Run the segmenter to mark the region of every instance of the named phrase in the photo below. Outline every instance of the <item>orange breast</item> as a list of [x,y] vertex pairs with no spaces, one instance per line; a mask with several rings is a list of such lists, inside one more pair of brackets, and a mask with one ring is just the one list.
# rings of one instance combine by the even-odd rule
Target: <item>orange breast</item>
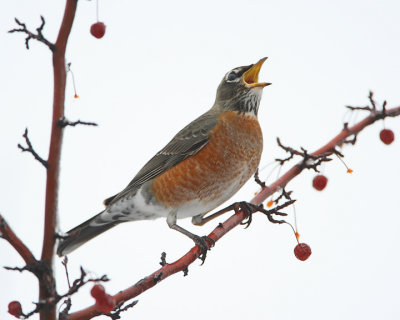
[[257,118],[249,115],[240,115],[236,112],[227,112],[220,115],[217,126],[211,132],[208,144],[196,154],[186,159],[153,180],[152,189],[157,200],[164,204],[165,208],[177,208],[193,200],[197,200],[206,203],[215,203],[215,207],[224,202],[240,189],[243,184],[253,175],[259,164],[263,147],[262,133]]

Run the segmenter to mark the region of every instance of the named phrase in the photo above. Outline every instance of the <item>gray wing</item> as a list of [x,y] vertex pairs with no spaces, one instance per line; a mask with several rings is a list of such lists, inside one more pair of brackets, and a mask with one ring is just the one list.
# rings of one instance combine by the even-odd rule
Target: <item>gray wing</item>
[[218,120],[218,114],[212,109],[207,112],[196,119],[176,134],[174,138],[160,151],[149,161],[145,165],[137,174],[124,190],[116,195],[105,200],[104,203],[107,206],[114,203],[137,190],[146,182],[158,176],[187,158],[197,153],[208,143],[210,131],[214,128]]

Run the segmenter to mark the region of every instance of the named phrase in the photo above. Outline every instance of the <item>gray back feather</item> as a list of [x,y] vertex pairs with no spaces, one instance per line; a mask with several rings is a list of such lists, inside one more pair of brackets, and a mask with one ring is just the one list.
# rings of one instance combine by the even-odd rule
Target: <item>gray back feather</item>
[[104,204],[108,206],[127,196],[136,192],[143,184],[160,175],[189,157],[197,153],[208,143],[210,131],[215,127],[218,121],[219,112],[214,107],[189,124],[174,136],[172,140],[149,161],[145,165],[137,174],[124,190],[116,195],[105,200]]

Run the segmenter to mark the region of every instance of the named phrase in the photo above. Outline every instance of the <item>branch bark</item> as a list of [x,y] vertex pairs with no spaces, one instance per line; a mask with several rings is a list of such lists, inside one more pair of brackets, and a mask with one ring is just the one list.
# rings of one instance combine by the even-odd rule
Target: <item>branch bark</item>
[[[322,147],[312,153],[312,155],[317,156],[333,151],[336,146],[340,146],[348,137],[355,136],[366,127],[385,117],[395,117],[400,115],[400,106],[382,111],[372,110],[370,114],[365,118],[351,127],[344,127],[341,132]],[[300,164],[295,165],[277,180],[259,193],[251,200],[251,203],[259,204],[266,200],[270,196],[277,191],[284,188],[287,184],[290,181],[299,174],[300,174],[303,169]]]
[[1,237],[8,241],[19,254],[23,259],[27,265],[30,265],[37,264],[37,261],[33,254],[29,249],[22,241],[13,231],[1,214],[0,216],[0,237]]
[[[47,284],[40,282],[39,296],[41,301],[48,301],[56,296],[56,291],[53,270],[53,262],[55,242],[55,230],[57,222],[57,213],[60,165],[61,152],[63,133],[63,129],[58,123],[60,119],[64,118],[64,111],[66,80],[66,67],[65,54],[68,40],[76,12],[77,4],[77,0],[67,0],[63,18],[53,50],[53,74],[54,80],[53,103],[53,110],[51,136],[49,151],[46,187],[45,214],[44,225],[44,233],[41,258],[42,262],[47,265],[49,271]],[[48,304],[50,306],[40,309],[40,319],[52,320],[56,318],[56,305]]]
[[[198,246],[194,246],[191,250],[178,260],[170,264],[165,264],[159,269],[135,284],[121,291],[114,296],[117,305],[136,297],[145,291],[153,287],[159,282],[180,271],[185,272],[190,264],[192,264],[200,255],[200,250]],[[362,130],[376,121],[385,117],[395,117],[400,115],[400,105],[398,107],[386,110],[378,111],[375,109],[371,111],[370,115],[354,125],[350,128],[346,127],[336,136],[326,144],[311,154],[314,156],[319,156],[333,151],[335,147],[339,146],[349,137],[357,134]],[[303,162],[300,162],[287,171],[284,175],[272,184],[265,188],[252,199],[251,203],[258,205],[265,201],[267,198],[280,189],[282,189],[304,169]],[[241,224],[248,216],[242,211],[239,211],[218,226],[207,236],[216,242],[231,230]],[[68,315],[68,320],[87,320],[102,314],[96,310],[96,306],[93,305],[89,307]]]

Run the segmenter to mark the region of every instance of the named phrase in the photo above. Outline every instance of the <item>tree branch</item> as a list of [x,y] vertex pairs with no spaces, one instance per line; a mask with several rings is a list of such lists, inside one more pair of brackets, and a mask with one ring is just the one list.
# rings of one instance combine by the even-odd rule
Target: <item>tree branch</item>
[[[64,118],[64,111],[66,80],[66,70],[65,51],[77,8],[77,0],[66,0],[66,4],[63,19],[59,31],[57,39],[53,48],[53,75],[54,79],[53,100],[53,110],[47,174],[46,185],[45,215],[44,220],[44,232],[41,259],[48,267],[49,271],[46,285],[40,281],[40,286],[39,295],[40,301],[47,301],[53,299],[57,296],[53,270],[53,261],[55,242],[55,230],[57,223],[57,213],[59,182],[59,178],[61,151],[63,132],[63,128],[58,125],[58,120]],[[55,305],[49,304],[40,310],[40,319],[45,320],[55,320],[57,315]]]
[[46,169],[48,168],[48,164],[46,160],[45,160],[41,157],[38,154],[34,149],[30,140],[28,136],[28,129],[26,128],[24,133],[23,136],[28,147],[27,148],[22,146],[21,144],[18,144],[18,148],[22,150],[22,152],[28,152],[32,154],[34,158],[42,164]]
[[25,23],[21,23],[17,18],[15,18],[15,22],[22,28],[15,28],[11,30],[7,31],[10,33],[19,32],[27,34],[25,41],[26,48],[29,50],[29,40],[34,39],[45,44],[47,46],[48,46],[51,51],[54,51],[55,47],[55,45],[47,40],[43,35],[42,32],[45,24],[45,20],[43,16],[40,16],[42,24],[36,29],[37,33],[37,34],[32,33],[32,32],[27,29]]
[[10,243],[23,259],[27,265],[33,265],[38,263],[38,262],[31,251],[29,249],[19,238],[13,231],[9,226],[3,216],[0,213],[0,237],[3,238]]
[[[145,291],[151,288],[161,281],[178,272],[187,272],[188,268],[200,255],[200,247],[194,246],[191,250],[178,260],[170,264],[166,263],[165,256],[162,260],[162,267],[149,275],[132,286],[115,294],[114,298],[117,304],[125,302],[136,297]],[[317,150],[310,154],[311,158],[317,159],[330,153],[336,153],[335,148],[340,145],[350,136],[358,134],[359,132],[376,121],[385,117],[395,117],[400,115],[400,106],[388,110],[376,111],[376,108],[372,110],[369,116],[349,128],[344,128],[341,132],[325,145]],[[276,181],[264,189],[251,200],[251,204],[259,205],[279,189],[282,189],[305,168],[304,160],[295,165]],[[231,230],[241,224],[248,216],[242,209],[233,215],[224,222],[219,224],[208,236],[216,242]],[[102,314],[96,310],[95,305],[70,314],[67,319],[72,320],[86,320]],[[288,204],[283,205],[267,211],[276,211]]]
[[84,125],[89,126],[98,126],[98,124],[93,122],[87,122],[79,120],[72,122],[65,118],[65,117],[60,119],[59,118],[58,125],[62,128],[64,128],[68,126]]
[[[400,115],[400,106],[394,108],[380,111],[373,109],[370,111],[370,115],[365,118],[351,127],[343,128],[341,132],[326,144],[311,154],[314,156],[322,155],[330,152],[332,153],[335,148],[347,142],[348,137],[357,135],[361,130],[377,121],[386,117],[395,117]],[[284,188],[287,184],[290,181],[299,174],[304,168],[301,167],[302,161],[290,169],[276,181],[268,186],[268,188],[260,191],[251,201],[251,203],[259,204],[266,200],[267,198],[278,190]]]

